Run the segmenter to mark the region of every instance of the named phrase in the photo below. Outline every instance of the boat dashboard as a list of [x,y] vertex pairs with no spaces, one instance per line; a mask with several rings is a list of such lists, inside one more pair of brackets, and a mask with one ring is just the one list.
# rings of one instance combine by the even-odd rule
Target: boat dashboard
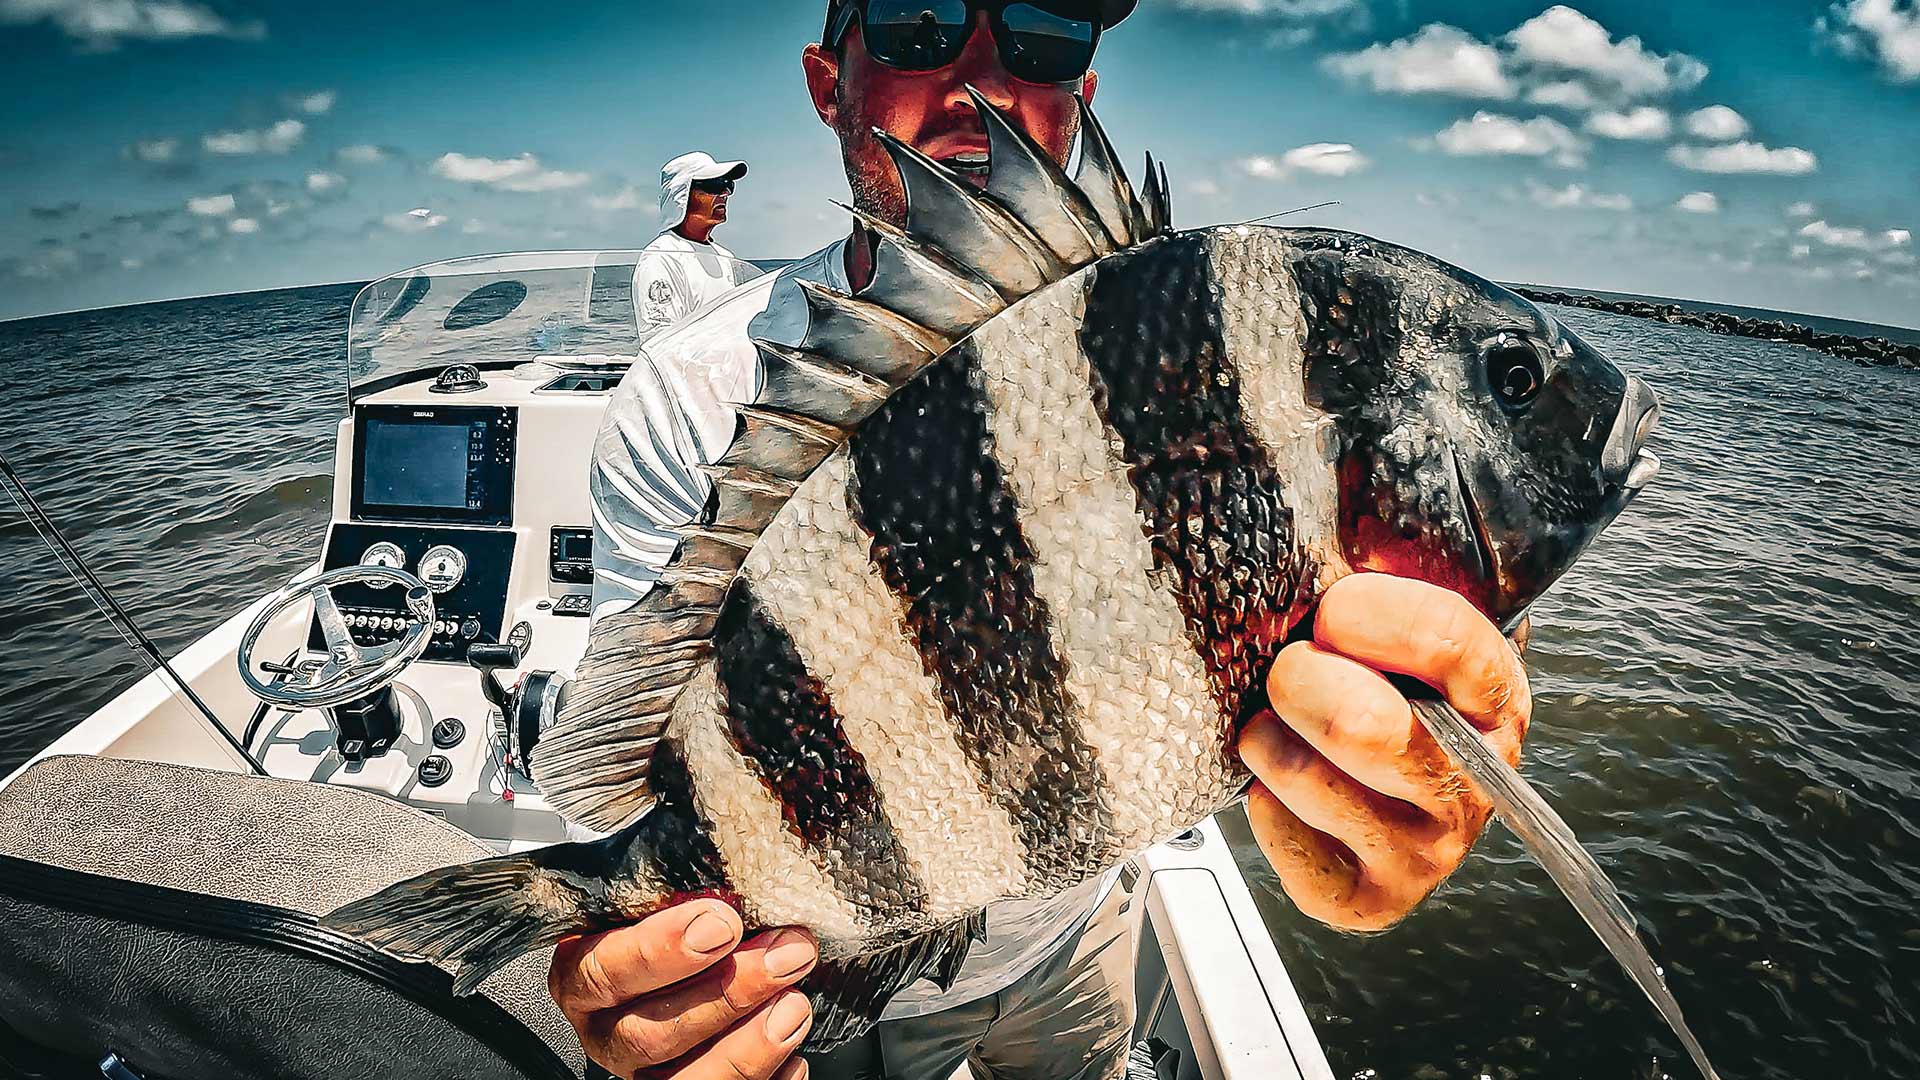
[[[262,706],[246,734],[248,748],[271,775],[364,788],[404,800],[504,849],[565,839],[565,825],[539,798],[521,760],[500,693],[536,671],[569,676],[585,648],[593,571],[588,462],[608,399],[624,372],[618,363],[582,366],[529,363],[487,370],[460,364],[361,396],[339,426],[333,504],[319,571],[362,566],[404,571],[423,582],[433,599],[425,649],[394,682],[387,737],[357,729],[324,709]],[[330,592],[355,646],[389,647],[411,631],[406,587],[373,580],[337,585]],[[289,674],[325,660],[329,646],[310,604],[292,608],[278,637],[264,636],[261,656]],[[495,671],[474,667],[475,647],[511,646],[492,650]],[[483,680],[496,680],[491,700]]]

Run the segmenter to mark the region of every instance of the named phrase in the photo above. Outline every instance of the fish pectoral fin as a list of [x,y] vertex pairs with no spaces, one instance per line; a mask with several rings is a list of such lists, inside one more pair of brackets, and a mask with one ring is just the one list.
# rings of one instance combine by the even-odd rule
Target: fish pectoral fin
[[861,1036],[877,1022],[894,995],[920,979],[930,979],[944,992],[952,987],[975,940],[984,936],[985,914],[984,909],[944,927],[894,944],[879,951],[822,963],[798,986],[813,1002],[814,1022],[802,1051],[822,1052]]

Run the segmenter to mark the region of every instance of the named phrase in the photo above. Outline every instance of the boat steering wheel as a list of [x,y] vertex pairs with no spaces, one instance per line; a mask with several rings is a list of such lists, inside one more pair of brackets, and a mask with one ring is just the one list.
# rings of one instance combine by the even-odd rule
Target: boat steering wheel
[[[269,704],[320,709],[345,704],[384,688],[428,649],[435,610],[431,591],[420,579],[404,571],[378,566],[354,565],[327,572],[307,583],[294,582],[282,588],[248,626],[238,646],[239,673],[250,691]],[[254,672],[254,653],[260,636],[277,614],[305,597],[311,599],[328,655],[316,669],[303,669],[305,676],[274,684],[263,682]],[[331,592],[335,587],[348,584],[405,587],[406,630],[400,638],[384,646],[366,647],[355,642]]]

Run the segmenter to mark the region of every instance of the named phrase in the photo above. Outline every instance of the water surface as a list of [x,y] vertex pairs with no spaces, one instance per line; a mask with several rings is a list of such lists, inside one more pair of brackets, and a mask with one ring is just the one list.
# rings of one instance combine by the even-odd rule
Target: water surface
[[[1658,388],[1667,410],[1657,437],[1663,475],[1537,611],[1532,656],[1538,710],[1524,769],[1589,843],[1637,912],[1693,1025],[1727,1078],[1919,1077],[1920,868],[1920,649],[1911,628],[1920,600],[1920,372],[1865,368],[1790,346],[1559,308],[1556,314]],[[0,403],[0,442],[56,519],[162,648],[172,653],[316,557],[328,514],[334,429],[344,410],[346,286],[233,296],[0,323],[0,368],[16,392]],[[1284,956],[1341,1078],[1645,1078],[1693,1075],[1658,1019],[1513,839],[1496,826],[1464,868],[1403,926],[1370,938],[1335,934],[1294,914],[1253,849],[1242,852]],[[0,770],[11,768],[135,679],[142,669],[4,501],[0,501]]]

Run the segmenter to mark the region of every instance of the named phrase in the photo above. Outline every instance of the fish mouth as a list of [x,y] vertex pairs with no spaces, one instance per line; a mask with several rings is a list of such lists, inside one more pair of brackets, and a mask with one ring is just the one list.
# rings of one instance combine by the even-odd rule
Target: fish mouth
[[1651,450],[1641,449],[1637,453],[1621,486],[1626,496],[1630,499],[1651,483],[1658,475],[1661,465],[1660,459]]
[[1469,522],[1482,581],[1492,590],[1497,591],[1499,566],[1483,516],[1473,494],[1467,475],[1456,454],[1449,454],[1461,500]]

